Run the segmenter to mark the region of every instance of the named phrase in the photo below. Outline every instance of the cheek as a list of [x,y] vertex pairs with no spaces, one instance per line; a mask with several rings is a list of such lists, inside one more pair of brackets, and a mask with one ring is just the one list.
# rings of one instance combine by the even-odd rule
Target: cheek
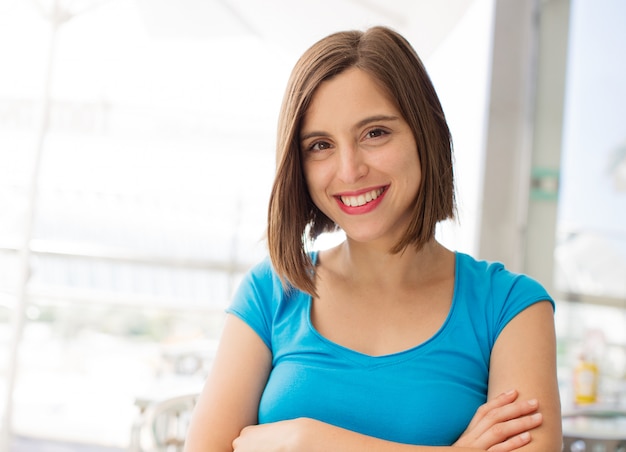
[[324,189],[326,184],[327,178],[327,171],[325,171],[324,165],[320,165],[319,162],[309,162],[304,164],[303,171],[307,187],[308,187],[309,191],[312,196],[317,192]]
[[407,155],[404,159],[398,160],[397,164],[394,170],[399,174],[404,174],[403,178],[407,189],[411,191],[418,191],[421,185],[422,175],[421,166],[417,154],[413,155]]
[[315,204],[319,203],[318,202],[319,194],[322,187],[320,173],[313,168],[311,164],[305,164],[303,170],[306,185],[309,195]]
[[313,174],[309,165],[305,163],[304,165],[303,163],[303,173],[306,186],[310,194],[312,192],[313,184],[314,186],[314,181]]
[[416,192],[420,189],[422,181],[422,177],[421,166],[417,163],[413,166],[414,170],[410,173],[410,182],[415,190]]
[[420,161],[416,151],[402,151],[378,156],[376,162],[371,166],[378,168],[381,172],[398,176],[402,179],[406,179],[408,181],[413,181],[421,179],[422,174]]
[[304,172],[305,180],[309,195],[312,201],[319,210],[329,217],[330,211],[329,199],[327,193],[332,176],[329,173],[325,165],[314,162],[304,166]]

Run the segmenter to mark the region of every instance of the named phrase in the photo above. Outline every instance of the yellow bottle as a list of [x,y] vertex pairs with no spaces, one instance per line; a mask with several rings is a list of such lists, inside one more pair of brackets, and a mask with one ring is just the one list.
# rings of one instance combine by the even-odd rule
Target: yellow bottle
[[593,361],[583,355],[580,359],[574,370],[574,393],[575,403],[579,405],[587,405],[597,403],[598,385],[599,373],[597,364]]

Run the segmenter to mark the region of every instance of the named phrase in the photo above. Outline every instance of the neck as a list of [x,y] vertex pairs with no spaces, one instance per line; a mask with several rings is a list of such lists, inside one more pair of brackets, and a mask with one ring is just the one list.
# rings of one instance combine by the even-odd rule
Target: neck
[[360,285],[375,285],[379,287],[399,287],[418,284],[439,276],[453,267],[454,254],[441,245],[433,238],[420,249],[409,247],[399,253],[394,254],[386,250],[377,249],[367,245],[353,242],[348,239],[332,251],[337,270],[345,275],[343,276]]

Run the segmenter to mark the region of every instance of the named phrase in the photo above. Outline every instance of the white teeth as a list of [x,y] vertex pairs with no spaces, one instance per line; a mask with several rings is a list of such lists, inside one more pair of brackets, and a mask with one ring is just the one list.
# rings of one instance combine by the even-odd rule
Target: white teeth
[[347,206],[354,207],[361,206],[376,199],[382,194],[383,190],[382,188],[374,190],[358,196],[341,196],[341,201]]

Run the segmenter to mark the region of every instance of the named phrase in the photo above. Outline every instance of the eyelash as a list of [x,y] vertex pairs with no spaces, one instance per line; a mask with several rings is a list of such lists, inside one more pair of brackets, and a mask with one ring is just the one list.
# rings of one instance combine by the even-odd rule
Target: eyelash
[[[318,141],[311,143],[307,148],[308,151],[315,152],[319,152],[328,149],[330,146],[328,142],[324,141]],[[319,145],[321,145],[326,146],[322,149],[318,149]]]
[[[307,151],[314,152],[318,152],[323,151],[327,149],[331,146],[327,141],[319,140],[321,141],[316,141],[307,146]],[[367,131],[365,135],[368,138],[375,139],[389,134],[389,132],[383,128],[377,127],[379,128],[374,128]],[[325,146],[321,149],[318,149],[320,145]]]
[[[365,135],[371,138],[377,138],[381,136],[389,134],[389,132],[381,128],[376,128],[369,130]],[[374,133],[378,134],[375,136],[370,136]]]

